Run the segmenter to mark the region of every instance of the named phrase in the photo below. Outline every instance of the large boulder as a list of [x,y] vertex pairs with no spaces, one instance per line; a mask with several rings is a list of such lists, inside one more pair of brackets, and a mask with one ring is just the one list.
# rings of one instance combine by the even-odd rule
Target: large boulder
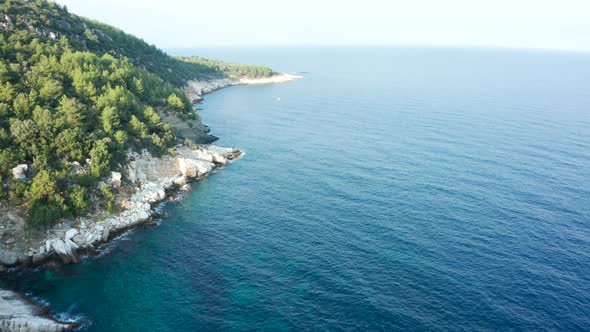
[[196,159],[212,163],[224,165],[228,162],[227,158],[223,156],[224,153],[214,148],[206,147],[208,148],[199,148],[192,151],[192,153]]
[[111,182],[114,186],[118,188],[121,187],[122,174],[119,172],[111,172]]
[[197,164],[197,161],[191,159],[183,158],[179,160],[179,167],[182,174],[183,175],[189,178],[193,178],[197,177],[199,172],[199,168]]
[[78,234],[73,237],[70,239],[74,242],[79,245],[82,245],[87,243],[88,234]]
[[164,189],[162,188],[161,188],[154,191],[148,193],[148,202],[151,203],[156,203],[161,201],[165,199],[166,197],[166,193]]
[[186,158],[180,158],[179,161],[179,167],[182,174],[188,178],[193,178],[197,177],[202,176],[209,173],[213,170],[214,165],[212,163],[205,161],[197,160]]
[[102,237],[102,241],[105,242],[109,239],[110,233],[110,228],[106,228],[103,230]]
[[77,258],[76,251],[79,247],[76,243],[69,239],[64,240],[64,242],[67,252],[71,253],[72,259],[73,257],[74,262],[77,262]]
[[20,164],[12,169],[12,174],[14,179],[16,180],[23,181],[27,179],[27,175],[29,170],[29,166],[26,164]]
[[202,160],[204,161],[213,162],[213,156],[209,151],[205,149],[200,148],[198,149],[192,151],[192,152],[196,159]]
[[66,231],[65,236],[65,240],[70,240],[80,232],[77,229],[73,228]]
[[55,253],[59,256],[63,263],[67,264],[70,263],[74,263],[78,261],[77,254],[76,256],[75,250],[78,247],[70,240],[66,240],[65,242],[60,239],[53,239],[51,242],[51,246]]
[[213,162],[216,164],[222,165],[226,165],[228,163],[228,159],[225,157],[216,153],[214,153],[212,154]]
[[183,175],[179,177],[173,181],[175,185],[181,187],[187,184],[187,177]]

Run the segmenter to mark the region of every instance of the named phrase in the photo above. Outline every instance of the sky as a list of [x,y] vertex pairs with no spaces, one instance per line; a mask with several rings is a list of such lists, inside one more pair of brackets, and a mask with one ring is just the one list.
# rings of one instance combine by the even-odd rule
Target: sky
[[67,5],[70,12],[111,24],[162,48],[270,46],[395,45],[533,48],[590,51],[590,0],[355,0],[240,0],[60,0],[56,2]]

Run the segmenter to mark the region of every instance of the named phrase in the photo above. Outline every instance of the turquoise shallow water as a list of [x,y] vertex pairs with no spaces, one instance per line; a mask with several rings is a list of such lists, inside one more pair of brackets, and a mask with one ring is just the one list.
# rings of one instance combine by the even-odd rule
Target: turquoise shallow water
[[200,112],[223,144],[246,150],[245,157],[194,186],[194,191],[182,202],[169,204],[160,225],[126,234],[103,257],[89,259],[78,265],[16,275],[1,284],[30,293],[51,304],[56,314],[81,320],[88,331],[301,330],[477,330],[481,331],[590,330],[590,54],[498,50],[438,49],[241,49],[198,50],[198,54],[236,61],[267,64],[282,71],[305,72],[305,80],[279,85],[230,87],[207,96]]

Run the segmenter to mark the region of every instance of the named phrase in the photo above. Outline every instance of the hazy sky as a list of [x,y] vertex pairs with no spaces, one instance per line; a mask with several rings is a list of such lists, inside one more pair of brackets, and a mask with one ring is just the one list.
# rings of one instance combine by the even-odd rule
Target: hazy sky
[[71,12],[99,20],[116,26],[162,48],[222,46],[305,45],[439,45],[524,47],[581,50],[590,51],[590,0],[382,0],[295,0],[291,1],[269,0],[58,0],[59,3],[66,4]]

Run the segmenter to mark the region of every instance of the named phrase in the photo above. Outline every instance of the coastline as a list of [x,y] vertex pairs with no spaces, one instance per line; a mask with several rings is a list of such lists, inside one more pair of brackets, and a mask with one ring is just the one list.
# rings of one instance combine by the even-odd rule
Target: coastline
[[[106,182],[119,191],[118,200],[122,209],[115,213],[105,213],[78,218],[74,220],[66,220],[51,227],[42,234],[40,239],[28,241],[26,247],[7,249],[7,242],[0,244],[0,274],[9,273],[16,268],[24,268],[54,264],[63,264],[78,263],[81,255],[96,253],[98,247],[108,242],[123,232],[146,223],[158,214],[157,209],[158,203],[174,198],[177,193],[191,190],[190,183],[208,176],[216,169],[221,168],[244,154],[236,148],[226,148],[208,144],[189,146],[176,145],[172,154],[156,157],[145,151],[128,154],[130,161],[120,172],[112,172],[110,177]],[[49,315],[49,309],[39,305],[22,293],[0,289],[0,331],[70,331],[76,328],[78,324],[60,322]],[[184,91],[193,103],[201,102],[203,95],[228,86],[239,85],[254,85],[280,83],[301,79],[304,77],[286,74],[280,74],[272,77],[256,79],[238,79],[228,78],[204,81],[189,81]],[[2,235],[11,230],[2,229]],[[29,245],[31,241],[37,245]]]
[[303,76],[284,73],[283,73],[269,77],[255,78],[256,79],[247,78],[242,78],[239,80],[240,84],[249,85],[259,85],[279,83],[283,83],[291,81],[303,79]]
[[[128,183],[119,187],[123,193],[120,201],[123,211],[102,216],[102,218],[91,216],[63,222],[54,226],[46,240],[36,249],[30,248],[28,252],[1,252],[3,273],[10,273],[19,269],[47,265],[79,263],[82,255],[93,255],[99,253],[100,246],[109,242],[125,231],[139,227],[159,215],[158,208],[161,202],[174,199],[177,193],[191,190],[191,183],[207,177],[215,170],[225,166],[242,155],[242,151],[232,148],[225,148],[212,145],[201,145],[193,147],[177,146],[173,156],[154,157],[146,151],[131,155],[132,160],[123,171],[123,177]],[[78,327],[78,322],[60,322],[50,315],[49,308],[39,304],[23,293],[10,290],[0,289],[0,331],[71,331]],[[118,183],[110,183],[116,187]]]
[[262,85],[278,83],[284,83],[303,79],[303,76],[295,75],[285,73],[281,73],[270,77],[254,78],[224,78],[209,80],[194,80],[188,81],[184,89],[184,91],[188,98],[194,103],[200,103],[203,99],[203,95],[207,94],[226,87],[238,85]]
[[[159,157],[152,156],[146,151],[140,153],[130,153],[128,156],[131,161],[119,172],[113,172],[107,183],[118,190],[122,210],[114,214],[102,213],[60,222],[20,245],[13,245],[11,239],[0,244],[0,273],[4,273],[9,269],[21,266],[37,266],[52,262],[77,263],[79,254],[91,252],[99,245],[108,241],[116,234],[139,225],[150,219],[154,213],[153,208],[155,204],[167,199],[176,191],[187,190],[188,182],[200,179],[210,174],[215,168],[224,166],[242,154],[238,149],[220,147],[207,144],[195,145],[193,149],[182,146],[174,147],[174,156],[166,155]],[[201,101],[204,95],[228,86],[241,85],[256,85],[282,83],[301,79],[304,77],[288,74],[279,74],[269,77],[252,79],[248,78],[227,78],[198,81],[189,81],[184,89],[185,94],[192,100]],[[9,234],[15,230],[2,227],[2,235],[8,234],[14,237],[31,237],[22,227],[18,234]],[[4,209],[6,217],[16,219],[20,218],[10,209]],[[208,130],[207,126],[201,124],[202,128],[193,128],[194,132]]]
[[241,155],[240,151],[234,148],[225,148],[212,145],[197,145],[193,147],[177,146],[174,150],[174,155],[155,157],[145,150],[141,153],[133,153],[129,154],[130,161],[120,173],[113,171],[108,183],[119,191],[119,201],[122,210],[118,213],[89,216],[61,222],[47,231],[44,241],[38,241],[37,246],[26,249],[25,252],[3,250],[0,258],[3,269],[21,266],[35,266],[53,262],[70,263],[78,263],[80,254],[94,251],[96,247],[108,241],[125,230],[136,227],[152,218],[156,212],[153,208],[160,202],[168,199],[180,190],[190,190],[190,182],[204,178],[220,167],[227,165],[232,160]]

